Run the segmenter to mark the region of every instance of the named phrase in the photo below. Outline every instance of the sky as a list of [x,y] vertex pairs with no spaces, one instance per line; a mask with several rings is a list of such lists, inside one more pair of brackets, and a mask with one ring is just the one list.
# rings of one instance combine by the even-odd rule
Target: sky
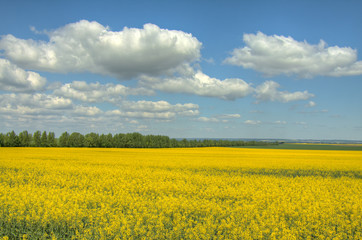
[[0,0],[0,132],[43,131],[53,131],[58,137],[62,132],[99,133],[118,133],[139,132],[143,134],[166,135],[175,138],[258,138],[362,140],[362,1],[314,1],[310,0],[294,1],[228,1],[201,0],[197,1],[112,1],[106,0],[98,1],[40,0],[34,1]]

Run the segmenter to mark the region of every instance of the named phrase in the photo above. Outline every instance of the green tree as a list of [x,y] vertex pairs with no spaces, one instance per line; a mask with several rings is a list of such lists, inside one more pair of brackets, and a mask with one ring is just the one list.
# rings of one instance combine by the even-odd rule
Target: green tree
[[14,131],[12,131],[6,134],[5,142],[5,146],[12,147],[17,147],[21,146],[20,140],[19,138]]
[[109,148],[113,147],[113,138],[111,133],[110,133],[106,135],[104,134],[102,134],[99,139],[100,141],[101,147]]
[[33,138],[33,143],[35,147],[40,147],[41,145],[41,133],[40,131],[36,131],[35,133],[34,131]]
[[48,147],[48,141],[47,132],[45,131],[44,130],[41,136],[41,147]]
[[93,133],[93,132],[85,135],[84,144],[85,147],[100,147],[100,145],[99,134]]
[[69,133],[65,132],[59,137],[59,146],[62,147],[69,147],[69,135],[70,137]]
[[125,134],[119,133],[120,134],[115,134],[113,137],[113,147],[120,148],[126,147],[125,146],[125,137],[124,139]]
[[69,146],[72,147],[84,147],[84,136],[81,134],[77,132],[73,132],[69,137]]
[[19,133],[19,141],[20,139],[21,146],[26,147],[27,147],[31,146],[32,136],[32,135],[27,132],[29,131],[24,130],[23,132]]
[[55,133],[53,132],[49,132],[48,136],[47,137],[47,142],[49,147],[56,147],[57,145],[57,143],[55,137]]
[[5,146],[4,143],[4,134],[0,133],[0,147],[4,147]]
[[142,134],[135,132],[133,133],[130,134],[130,135],[133,147],[132,145],[132,147],[139,148],[145,147],[144,146],[144,138]]

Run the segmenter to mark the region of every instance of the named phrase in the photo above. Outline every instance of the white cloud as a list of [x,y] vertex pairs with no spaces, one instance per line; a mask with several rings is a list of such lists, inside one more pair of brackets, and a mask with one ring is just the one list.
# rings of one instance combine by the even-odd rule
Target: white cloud
[[155,119],[159,119],[166,120],[175,118],[176,114],[177,113],[171,112],[146,112],[136,111],[138,112],[132,111],[125,111],[117,110],[114,110],[106,112],[107,115],[112,116],[117,116],[129,118],[136,118]]
[[219,115],[218,117],[224,119],[234,119],[239,118],[242,116],[239,114],[221,114],[223,115]]
[[[199,115],[199,105],[190,103],[180,104],[173,104],[163,101],[154,102],[148,101],[121,101],[119,109],[105,111],[95,106],[90,106],[78,104],[67,98],[41,93],[33,94],[19,93],[17,94],[13,93],[11,94],[0,94],[0,121],[5,126],[16,129],[20,126],[29,130],[44,129],[54,129],[58,128],[69,131],[92,131],[90,129],[109,131],[125,131],[120,129],[124,127],[124,124],[130,124],[130,129],[127,131],[137,131],[141,129],[133,124],[142,125],[143,119],[159,121],[171,121],[178,117],[191,117]],[[140,122],[134,119],[140,119]]]
[[5,59],[0,59],[0,90],[10,91],[17,92],[26,92],[40,90],[44,87],[46,83],[46,78],[42,77],[37,73],[30,71],[26,71],[16,66],[16,65]]
[[241,79],[236,78],[221,80],[210,77],[199,70],[195,72],[190,68],[189,71],[183,75],[176,77],[154,77],[144,76],[141,78],[140,85],[147,88],[172,93],[184,93],[207,97],[213,97],[225,100],[234,100],[246,97],[254,93],[254,97],[256,97],[258,101],[273,101],[286,102],[302,100],[306,100],[314,96],[314,95],[305,91],[301,92],[299,91],[290,93],[286,91],[278,91],[280,85],[273,81],[267,81],[255,88],[250,84]]
[[148,77],[142,77],[141,85],[147,86],[153,89],[171,93],[181,93],[194,94],[200,96],[210,97],[214,97],[226,100],[233,100],[244,97],[252,93],[253,89],[250,85],[241,79],[237,79],[237,78],[221,80],[214,78],[212,78],[198,70],[196,73],[192,72],[179,77],[164,78]]
[[174,118],[177,116],[194,116],[199,115],[199,105],[190,103],[182,104],[177,104],[173,105],[165,101],[159,101],[155,102],[142,100],[140,101],[123,101],[121,110],[114,110],[107,113],[111,115],[116,115],[124,117],[135,118],[144,118],[161,119],[165,120]]
[[274,124],[283,125],[287,124],[287,122],[286,121],[282,121],[278,120],[279,121],[275,121]]
[[111,124],[116,125],[117,122],[113,119],[103,116],[103,111],[94,106],[89,106],[75,105],[70,99],[44,94],[27,94],[23,93],[17,94],[4,94],[0,95],[0,121],[4,124],[14,129],[21,127],[30,130],[35,128],[42,129],[66,128],[68,130],[74,128],[74,130],[79,131],[78,127],[80,126],[88,131],[92,124],[109,126]]
[[91,116],[99,115],[100,114],[104,112],[98,108],[94,106],[83,106],[79,105],[81,106],[75,106],[74,109],[74,113],[78,115]]
[[196,104],[189,103],[183,104],[177,104],[173,105],[165,101],[159,101],[155,102],[142,100],[140,101],[133,102],[131,101],[127,101],[123,103],[123,108],[128,110],[135,111],[157,112],[162,112],[171,111],[181,113],[186,112],[190,110],[198,110],[199,106]]
[[362,61],[356,61],[358,62],[354,62],[352,65],[342,66],[336,68],[328,75],[336,77],[345,76],[361,75],[362,73]]
[[122,79],[126,79],[138,76],[142,74],[151,75],[158,75],[171,72],[200,58],[200,49],[202,44],[194,37],[190,34],[181,31],[162,29],[155,25],[151,24],[145,24],[143,29],[131,28],[126,27],[121,31],[112,31],[108,28],[94,21],[82,20],[78,22],[69,24],[55,30],[47,32],[49,38],[48,42],[32,40],[26,40],[17,38],[12,35],[3,36],[0,42],[0,49],[4,50],[4,55],[9,59],[20,66],[29,69],[63,73],[70,72],[88,72],[109,75]]
[[146,125],[139,125],[138,127],[137,125],[136,131],[139,132],[144,131],[142,132],[147,131],[148,131],[148,126]]
[[222,115],[217,115],[213,117],[200,117],[196,119],[197,121],[204,122],[212,122],[216,123],[220,122],[225,123],[229,122],[232,119],[236,119],[241,117],[240,114],[220,114]]
[[316,103],[313,101],[309,101],[308,104],[304,105],[307,107],[312,107],[316,106]]
[[128,120],[129,123],[134,124],[138,124],[140,123],[136,120],[131,120],[125,119]]
[[215,122],[220,122],[220,119],[214,117],[208,118],[210,117],[201,117],[197,118],[197,121],[204,122],[212,122],[217,123]]
[[257,120],[248,120],[244,121],[245,124],[252,125],[258,125],[262,123],[261,121]]
[[277,89],[281,86],[279,84],[273,81],[267,81],[262,84],[256,87],[255,92],[255,98],[259,101],[277,101],[286,103],[286,102],[302,100],[306,100],[312,97],[314,97],[314,94],[308,93],[308,91],[301,92],[299,91],[291,93],[286,91],[280,91]]
[[43,120],[49,118],[58,118],[69,113],[73,111],[74,106],[71,100],[60,97],[57,97],[39,93],[35,94],[27,94],[23,93],[19,94],[13,94],[4,94],[0,95],[0,115],[6,115],[14,121],[21,118],[25,119],[29,118],[33,119],[34,118]]
[[[161,29],[157,26],[152,24],[145,24],[143,29],[125,28],[121,31],[112,31],[108,28],[96,22],[82,20],[48,32],[44,31],[49,37],[49,42],[19,39],[11,35],[3,36],[0,41],[0,47],[3,51],[3,55],[24,68],[55,72],[88,72],[108,75],[123,79],[137,77],[140,87],[131,88],[118,84],[112,84],[88,83],[80,81],[65,84],[54,90],[55,95],[91,103],[102,102],[119,103],[126,95],[149,95],[154,94],[156,90],[171,93],[182,93],[208,97],[213,97],[228,100],[234,100],[246,97],[254,93],[257,99],[263,101],[276,101],[285,102],[309,99],[312,95],[305,91],[292,93],[277,91],[279,84],[269,81],[255,88],[250,84],[239,78],[227,78],[222,80],[208,76],[200,70],[196,70],[190,64],[200,58],[201,43],[192,35],[180,31]],[[37,75],[38,81],[32,80],[35,89],[45,84],[40,76],[32,72],[27,72],[34,80]],[[194,115],[194,111],[189,110],[185,115]],[[37,34],[36,28],[32,28]]]
[[224,61],[226,63],[256,70],[270,76],[282,74],[291,75],[296,75],[303,78],[310,78],[317,75],[330,76],[335,76],[362,75],[362,61],[357,61],[357,51],[349,47],[337,47],[339,46],[328,47],[322,39],[318,45],[312,45],[306,42],[298,42],[291,37],[279,36],[278,35],[268,36],[260,32],[256,34],[244,34],[243,39],[246,45],[246,47],[234,49],[229,58]]
[[79,100],[86,102],[107,102],[116,103],[121,101],[124,96],[131,95],[152,95],[154,91],[143,88],[131,88],[124,86],[120,84],[114,84],[110,83],[103,85],[98,82],[94,83],[88,83],[84,81],[73,81],[75,82],[64,84],[59,89],[54,90],[54,94],[56,95]]
[[72,108],[72,101],[61,97],[57,97],[49,95],[37,93],[35,94],[27,94],[23,93],[19,94],[13,94],[4,94],[0,95],[1,108],[12,109],[26,108],[33,109],[42,109],[43,111],[58,110],[63,110]]

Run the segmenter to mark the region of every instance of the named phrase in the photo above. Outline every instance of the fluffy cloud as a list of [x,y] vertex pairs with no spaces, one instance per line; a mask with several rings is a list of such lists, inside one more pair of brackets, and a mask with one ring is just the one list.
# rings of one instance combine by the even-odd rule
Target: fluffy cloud
[[17,105],[21,105],[33,107],[40,107],[48,109],[62,109],[60,110],[72,108],[71,107],[72,105],[72,101],[68,99],[62,97],[58,97],[40,93],[35,93],[37,94],[6,94],[0,95],[1,99],[1,102],[4,104]]
[[308,104],[304,105],[307,107],[312,107],[316,106],[316,103],[313,101],[309,101]]
[[177,113],[171,112],[139,112],[125,111],[115,110],[109,113],[111,115],[115,115],[123,117],[132,118],[137,118],[156,119],[167,120],[175,118],[176,114]]
[[180,31],[161,29],[157,26],[152,24],[145,24],[143,29],[131,28],[125,28],[121,31],[112,31],[108,28],[96,22],[90,22],[86,20],[81,21],[64,26],[53,31],[47,32],[49,38],[48,42],[20,39],[10,35],[3,36],[0,42],[0,49],[4,50],[4,55],[13,62],[25,68],[53,72],[88,72],[109,75],[119,78],[126,79],[138,76],[142,74],[151,75],[158,75],[171,72],[178,68],[181,68],[189,63],[199,59],[201,44],[197,39],[190,34]]
[[[140,125],[145,120],[170,121],[178,117],[193,117],[199,115],[199,106],[191,103],[181,104],[173,104],[163,101],[154,102],[148,101],[127,101],[123,100],[119,105],[120,108],[116,110],[103,110],[97,107],[97,106],[78,104],[70,99],[52,94],[39,93],[35,94],[19,93],[0,94],[0,121],[3,127],[20,130],[18,127],[25,128],[32,131],[39,129],[57,129],[71,131],[83,131],[85,132],[102,130],[106,132],[129,131],[141,130],[141,128],[135,128],[134,124]],[[136,117],[140,121],[135,121]]]
[[153,91],[143,88],[131,88],[118,84],[114,84],[110,83],[103,85],[98,82],[96,83],[89,83],[82,81],[73,81],[75,82],[65,84],[53,91],[55,95],[61,96],[86,102],[107,102],[116,103],[121,101],[122,97],[129,95],[152,95]]
[[286,121],[282,121],[279,120],[272,123],[275,123],[273,124],[284,125],[288,123]]
[[234,100],[246,97],[254,93],[254,97],[256,97],[258,101],[273,101],[286,102],[302,100],[306,100],[314,96],[314,95],[306,91],[302,92],[298,91],[296,92],[278,91],[280,85],[273,81],[267,81],[260,85],[255,87],[241,79],[236,78],[221,80],[210,77],[200,71],[193,72],[193,70],[190,70],[184,75],[177,77],[156,77],[142,76],[140,84],[141,86],[152,89],[172,93],[184,93],[207,97],[213,97],[225,100]]
[[56,97],[44,94],[36,93],[38,94],[4,94],[0,95],[0,113],[14,115],[54,115],[52,114],[61,115],[65,113],[63,112],[73,109],[73,105],[71,100],[60,97]]
[[210,117],[212,118],[206,117],[201,117],[197,118],[197,121],[204,122],[213,122],[217,123],[221,121],[221,120],[215,117]]
[[299,91],[291,93],[286,91],[280,91],[277,89],[281,86],[279,84],[273,81],[267,81],[262,84],[256,87],[255,92],[255,98],[259,101],[277,101],[286,103],[286,102],[302,100],[306,100],[314,96],[313,94],[309,93],[308,92],[308,91],[301,92]]
[[213,117],[200,117],[196,119],[197,121],[204,122],[209,122],[220,123],[218,122],[226,123],[230,121],[232,119],[236,119],[241,117],[240,114],[224,114],[220,115],[217,115]]
[[237,79],[237,78],[221,80],[214,78],[212,78],[198,70],[197,72],[182,76],[178,77],[167,78],[143,77],[141,85],[142,84],[156,90],[160,90],[165,92],[174,93],[181,93],[194,94],[200,96],[210,97],[214,97],[226,100],[233,100],[244,97],[252,93],[253,89],[250,85],[241,79]]
[[66,98],[43,94],[4,94],[0,95],[0,121],[2,122],[2,126],[10,129],[14,129],[18,131],[25,129],[32,131],[39,129],[57,131],[79,131],[88,132],[92,130],[98,132],[100,128],[106,131],[117,131],[122,124],[120,123],[119,118],[104,115],[103,111],[95,106],[86,106],[74,104],[71,100]]
[[226,119],[234,119],[239,118],[242,116],[239,114],[221,114],[223,115],[218,115],[219,118]]
[[262,123],[261,121],[257,120],[247,120],[243,123],[250,125],[258,125]]
[[74,114],[84,116],[95,116],[103,113],[103,111],[98,108],[94,106],[83,106],[79,105],[74,107]]
[[123,102],[122,106],[122,110],[113,110],[107,114],[114,115],[118,115],[123,117],[136,118],[145,118],[166,119],[172,119],[177,116],[195,116],[199,114],[199,105],[190,103],[182,104],[177,104],[173,105],[165,101],[159,101],[155,102],[142,100],[140,101],[127,101]]
[[[180,31],[161,29],[157,26],[152,24],[146,24],[142,29],[132,28],[125,28],[121,31],[113,31],[99,23],[82,20],[46,33],[49,37],[49,42],[19,39],[11,35],[3,36],[0,41],[0,47],[3,51],[3,55],[23,68],[55,72],[88,72],[108,75],[123,79],[137,78],[140,88],[129,88],[119,84],[109,84],[103,85],[99,83],[74,82],[65,84],[58,89],[54,90],[54,95],[86,102],[104,102],[119,103],[123,97],[130,95],[151,95],[156,90],[172,93],[183,93],[201,96],[218,98],[226,100],[236,100],[256,93],[257,100],[268,100],[285,102],[309,98],[308,92],[298,92],[292,93],[276,91],[278,87],[267,82],[256,88],[239,78],[227,78],[223,80],[210,77],[199,70],[195,70],[190,64],[200,58],[201,43],[192,35]],[[36,73],[22,71],[23,79],[28,79],[30,88],[38,89],[45,85],[45,80]],[[9,61],[3,59],[3,68],[3,72],[12,72]],[[2,84],[3,89],[10,89],[10,76],[1,81],[6,83],[6,87]],[[253,35],[246,35],[244,39],[249,39]],[[268,37],[260,33],[256,36]],[[18,81],[24,85],[25,81]],[[22,89],[15,86],[14,89]]]
[[5,59],[0,59],[0,88],[1,90],[17,92],[24,92],[40,90],[44,87],[46,83],[46,78],[42,77],[37,73],[29,71],[26,71],[16,66],[16,65]]
[[337,47],[339,46],[328,47],[322,39],[318,45],[312,45],[305,42],[298,42],[291,37],[279,36],[278,35],[268,36],[260,32],[256,34],[244,34],[243,39],[246,45],[246,47],[234,49],[230,57],[223,62],[256,70],[272,76],[281,74],[292,75],[296,75],[303,78],[309,78],[317,75],[330,76],[336,76],[358,75],[362,74],[362,61],[357,61],[357,51],[349,47]]

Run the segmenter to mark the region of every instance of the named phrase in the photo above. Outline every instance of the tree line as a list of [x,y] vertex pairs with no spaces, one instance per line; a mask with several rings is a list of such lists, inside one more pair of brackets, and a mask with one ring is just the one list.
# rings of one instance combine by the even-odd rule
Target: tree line
[[18,135],[13,131],[4,134],[0,133],[0,147],[78,147],[101,148],[159,148],[210,147],[222,147],[245,146],[268,145],[279,144],[276,142],[252,141],[213,139],[192,140],[188,139],[182,139],[182,140],[170,138],[168,136],[156,135],[143,135],[139,133],[120,133],[113,135],[111,133],[107,134],[89,133],[84,135],[77,132],[70,133],[66,132],[62,133],[60,137],[56,139],[54,132],[37,131],[32,134],[25,130]]

